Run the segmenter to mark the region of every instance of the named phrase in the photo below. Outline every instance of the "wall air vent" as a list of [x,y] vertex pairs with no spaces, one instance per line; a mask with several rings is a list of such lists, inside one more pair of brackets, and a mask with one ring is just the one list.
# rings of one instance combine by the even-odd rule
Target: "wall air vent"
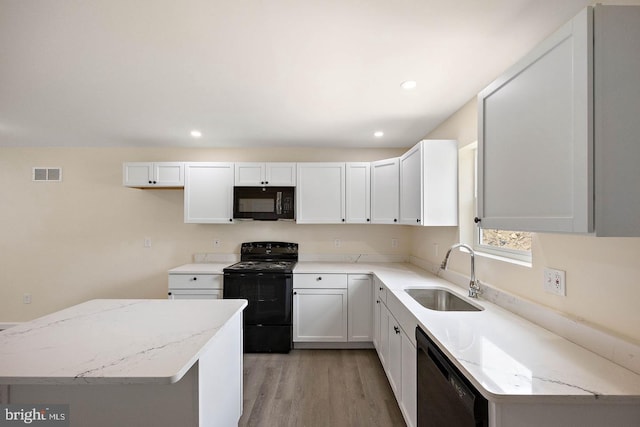
[[40,167],[33,167],[32,179],[33,181],[44,182],[42,181],[53,182],[62,182],[62,168]]

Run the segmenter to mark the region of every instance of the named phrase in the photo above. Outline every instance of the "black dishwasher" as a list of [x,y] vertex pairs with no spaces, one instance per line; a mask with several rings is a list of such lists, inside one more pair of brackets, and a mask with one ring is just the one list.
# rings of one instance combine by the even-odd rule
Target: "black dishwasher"
[[419,326],[416,330],[417,350],[417,370],[418,374],[417,383],[417,427],[488,427],[488,402],[444,355]]

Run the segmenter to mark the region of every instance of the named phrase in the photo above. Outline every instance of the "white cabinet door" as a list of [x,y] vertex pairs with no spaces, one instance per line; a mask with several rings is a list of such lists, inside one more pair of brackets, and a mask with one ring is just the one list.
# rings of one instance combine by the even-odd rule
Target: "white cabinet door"
[[402,333],[399,324],[390,312],[388,312],[388,347],[387,374],[390,384],[398,402],[401,402],[402,398],[402,343]]
[[457,142],[453,140],[422,140],[400,158],[400,212],[402,224],[430,226],[455,226],[458,222],[458,157]]
[[370,163],[346,163],[346,223],[370,223],[370,212],[371,208],[370,197]]
[[184,187],[184,163],[178,162],[129,162],[123,164],[123,185],[133,187]]
[[373,285],[371,276],[367,275],[350,275],[348,277],[348,341],[360,341],[371,342],[373,339],[373,312],[372,308],[373,294]]
[[380,349],[378,353],[382,365],[386,372],[388,367],[389,353],[389,341],[390,337],[389,335],[390,315],[388,310],[384,304],[380,302],[379,318],[380,322],[379,331],[380,329],[379,347]]
[[413,427],[417,426],[417,355],[416,348],[406,334],[402,331],[402,345],[401,356],[402,360],[401,367],[402,371],[401,376],[401,394],[402,398],[400,404],[401,409],[405,417],[407,423],[407,427]]
[[421,176],[422,166],[421,162],[422,154],[422,145],[418,144],[400,157],[400,223],[411,225],[420,225],[422,220],[422,181]]
[[265,163],[235,163],[235,186],[253,186],[264,185],[265,181]]
[[348,311],[347,300],[347,289],[303,289],[294,289],[293,304],[293,342],[347,342],[347,316]]
[[297,177],[296,200],[297,208],[296,215],[298,223],[314,223],[318,224],[339,223],[345,222],[345,163],[299,163],[297,167]]
[[296,186],[296,176],[297,172],[296,167],[296,163],[266,163],[265,172],[265,179],[268,186]]
[[483,227],[513,230],[559,232],[590,232],[593,228],[592,200],[593,196],[592,163],[593,143],[591,102],[593,82],[592,69],[589,60],[592,56],[592,10],[587,9],[561,28],[485,89],[478,96],[479,119],[478,164],[478,216]]
[[185,168],[185,190],[184,194],[185,214],[185,223],[233,223],[232,215],[234,175],[234,163],[203,163],[186,163]]
[[271,163],[235,163],[235,186],[295,186],[296,180],[296,163],[282,163],[275,162]]
[[371,222],[378,224],[391,224],[398,223],[399,215],[399,157],[370,163],[371,165]]

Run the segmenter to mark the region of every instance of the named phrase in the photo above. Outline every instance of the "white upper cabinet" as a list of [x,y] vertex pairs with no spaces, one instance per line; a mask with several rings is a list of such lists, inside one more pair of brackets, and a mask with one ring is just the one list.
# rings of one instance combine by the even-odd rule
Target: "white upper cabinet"
[[346,222],[345,215],[345,163],[297,163],[296,212],[297,223],[314,223],[319,224],[342,223]]
[[277,163],[235,163],[235,186],[296,186],[296,163]]
[[370,223],[371,210],[370,195],[370,163],[346,163],[346,223],[361,223],[365,224]]
[[458,221],[458,202],[457,183],[458,169],[457,142],[452,140],[422,140],[400,158],[400,223],[411,225],[440,226],[456,226]]
[[399,217],[399,158],[392,158],[371,163],[371,222],[377,224],[391,224],[398,223]]
[[604,236],[640,236],[640,169],[637,164],[640,157],[640,120],[636,117],[640,107],[640,57],[637,52],[640,45],[640,7],[597,6],[587,8],[553,34],[479,94],[478,214],[482,227],[545,232],[592,232]]
[[178,162],[128,162],[123,164],[123,185],[133,187],[184,187],[184,163]]
[[198,162],[185,164],[185,190],[184,195],[185,223],[233,223],[233,203],[234,163],[216,163]]

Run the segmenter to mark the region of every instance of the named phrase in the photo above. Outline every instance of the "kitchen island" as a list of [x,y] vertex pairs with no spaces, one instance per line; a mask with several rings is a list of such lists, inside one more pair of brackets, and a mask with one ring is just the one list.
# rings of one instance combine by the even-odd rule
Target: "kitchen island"
[[195,426],[236,425],[242,413],[242,312],[248,303],[244,300],[92,300],[0,332],[0,404],[69,404],[70,426]]

